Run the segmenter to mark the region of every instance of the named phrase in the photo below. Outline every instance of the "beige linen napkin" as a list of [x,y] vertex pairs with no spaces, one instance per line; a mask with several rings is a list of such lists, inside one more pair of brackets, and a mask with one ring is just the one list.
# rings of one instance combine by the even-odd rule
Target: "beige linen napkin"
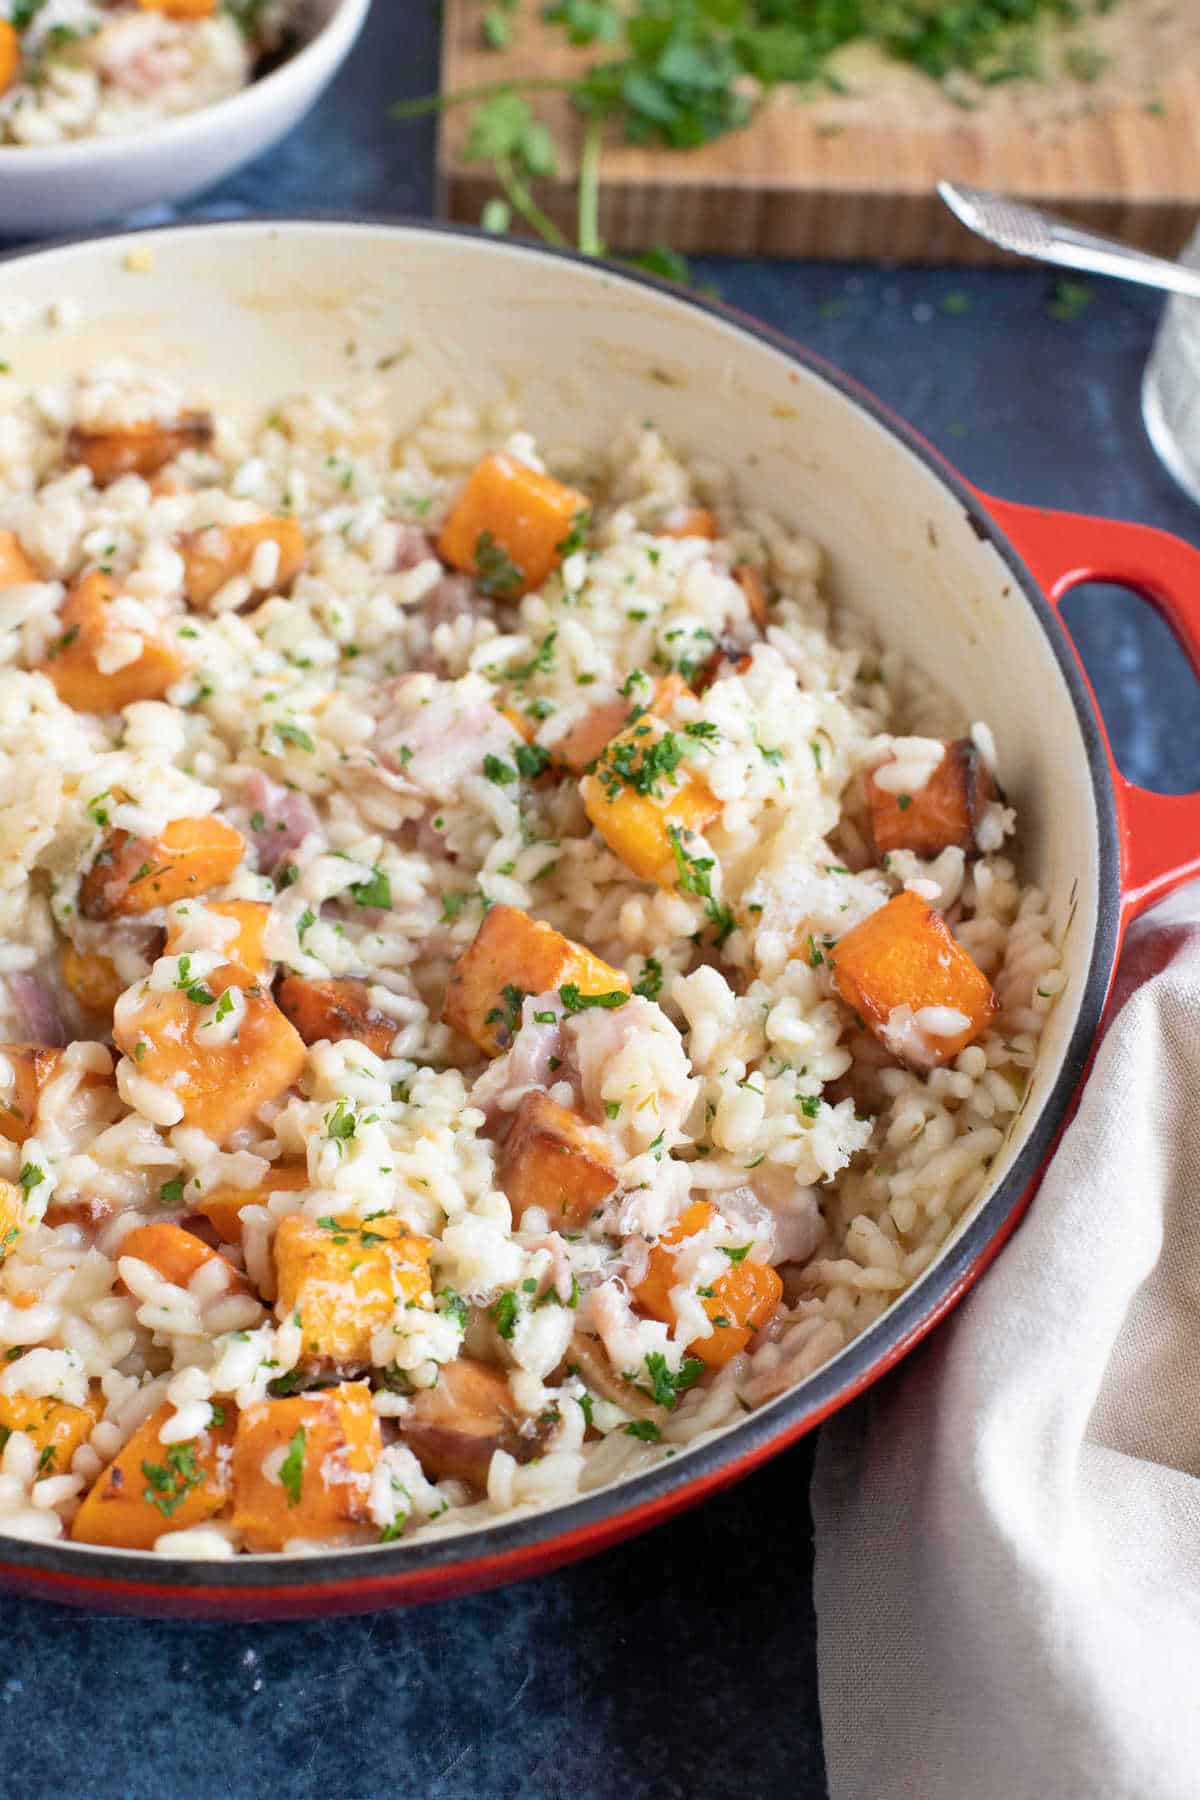
[[813,1485],[821,1704],[832,1800],[1197,1800],[1200,1772],[1200,886],[1191,887],[1132,929],[1120,972],[1126,999],[1104,1039],[1081,1104],[1024,1223],[981,1284],[898,1372],[822,1429]]

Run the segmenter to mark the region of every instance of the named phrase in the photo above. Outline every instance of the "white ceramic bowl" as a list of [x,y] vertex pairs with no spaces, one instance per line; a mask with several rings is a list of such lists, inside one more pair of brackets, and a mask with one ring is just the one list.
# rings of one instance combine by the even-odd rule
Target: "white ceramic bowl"
[[87,138],[48,147],[0,146],[0,236],[25,237],[75,230],[119,218],[147,205],[176,201],[213,183],[274,144],[310,109],[346,58],[365,20],[371,0],[309,0],[300,28],[303,45],[273,72],[232,96],[171,119],[147,131],[108,138]]

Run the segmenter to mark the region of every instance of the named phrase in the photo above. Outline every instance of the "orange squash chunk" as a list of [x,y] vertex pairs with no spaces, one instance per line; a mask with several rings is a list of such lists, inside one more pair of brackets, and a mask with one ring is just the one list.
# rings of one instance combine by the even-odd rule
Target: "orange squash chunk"
[[[712,1284],[712,1295],[702,1296],[703,1309],[715,1327],[711,1336],[692,1341],[687,1352],[701,1359],[710,1368],[720,1368],[746,1347],[755,1332],[767,1322],[778,1307],[783,1291],[782,1279],[770,1265],[747,1258],[734,1264]],[[668,1295],[676,1282],[674,1249],[686,1238],[697,1234],[711,1224],[715,1209],[705,1201],[691,1204],[651,1250],[646,1273],[635,1291],[635,1300],[644,1312],[672,1326],[676,1316]]]
[[193,19],[211,16],[216,10],[218,0],[137,0],[138,5],[144,10],[157,11],[175,19]]
[[391,1320],[395,1302],[416,1303],[431,1296],[430,1240],[412,1233],[391,1214],[364,1221],[339,1215],[316,1220],[294,1213],[281,1221],[273,1244],[278,1288],[277,1315],[282,1321],[298,1313],[303,1340],[302,1363],[370,1363],[371,1336]]
[[617,1185],[610,1149],[603,1135],[568,1107],[563,1107],[542,1091],[532,1090],[522,1096],[500,1154],[497,1183],[510,1201],[515,1227],[528,1207],[536,1205],[544,1209],[553,1228],[579,1229],[588,1223]]
[[[33,1131],[41,1093],[58,1072],[64,1053],[62,1049],[43,1047],[31,1044],[0,1044],[0,1056],[6,1066],[0,1079],[0,1135],[15,1143],[22,1143]],[[11,1082],[6,1078],[9,1067],[13,1073]]]
[[245,1009],[236,1038],[206,1045],[196,1028],[209,1013],[207,1006],[180,990],[160,991],[143,984],[136,1006],[114,1024],[114,1042],[147,1080],[172,1090],[183,1109],[183,1121],[221,1142],[250,1122],[259,1109],[285,1092],[297,1080],[306,1059],[305,1045],[262,985],[247,985],[246,971],[229,964],[204,978],[203,989],[215,998],[234,986],[244,995]]
[[585,994],[631,992],[630,978],[549,926],[510,906],[496,905],[488,911],[471,945],[452,967],[443,1010],[443,1020],[466,1036],[488,1055],[497,1055],[508,1048],[520,1024],[521,999],[574,983]]
[[130,1256],[148,1264],[166,1281],[185,1289],[199,1270],[209,1264],[220,1264],[225,1273],[226,1291],[247,1292],[249,1287],[246,1277],[196,1235],[171,1222],[154,1222],[133,1229],[121,1241],[117,1251],[118,1257]]
[[640,710],[620,696],[596,705],[554,745],[551,754],[554,760],[576,774],[584,773],[613,739],[644,712],[659,717],[667,716],[681,696],[691,691],[679,675],[673,674],[658,682],[649,705]]
[[346,1535],[349,1527],[369,1521],[368,1497],[371,1471],[381,1451],[380,1431],[366,1383],[346,1383],[317,1392],[255,1404],[240,1414],[233,1456],[233,1523],[250,1551],[278,1551],[291,1539],[327,1539]]
[[514,1404],[505,1372],[463,1355],[441,1368],[436,1386],[418,1392],[399,1424],[401,1438],[416,1455],[429,1479],[453,1478],[465,1482],[482,1493],[486,1488],[488,1469],[494,1452],[503,1450],[523,1463],[538,1453],[538,1439],[520,1435],[524,1416]]
[[976,830],[986,804],[999,798],[999,790],[987,766],[970,738],[948,742],[941,762],[920,790],[910,795],[893,793],[879,786],[873,773],[867,778],[866,789],[876,854],[882,856],[894,850],[907,849],[922,857],[932,858],[948,847],[959,847],[968,853],[977,851]]
[[898,1009],[907,1008],[915,1015],[925,1008],[949,1009],[963,1015],[967,1022],[962,1029],[945,1036],[920,1033],[923,1043],[921,1054],[907,1059],[938,1065],[949,1061],[983,1032],[999,1008],[988,979],[950,934],[941,915],[916,894],[906,889],[847,933],[830,952],[835,984],[842,998],[886,1045],[890,1018]]
[[[10,530],[0,530],[0,589],[12,585],[40,580],[38,571],[24,551],[17,534]],[[2,63],[3,57],[3,34],[0,30],[0,93],[4,87]],[[0,20],[0,25],[8,23]]]
[[88,1438],[104,1411],[104,1399],[97,1393],[90,1396],[84,1406],[79,1407],[46,1397],[33,1398],[22,1395],[0,1395],[0,1451],[13,1432],[20,1431],[29,1436],[39,1453],[38,1478],[68,1474],[74,1453]]
[[274,1164],[269,1173],[257,1187],[249,1189],[228,1184],[218,1184],[193,1202],[195,1210],[207,1219],[224,1243],[240,1246],[242,1239],[241,1211],[249,1205],[266,1205],[272,1193],[279,1191],[302,1191],[309,1186],[307,1166],[303,1161]]
[[0,95],[19,78],[21,66],[20,44],[17,32],[9,20],[0,21]]
[[277,998],[279,1006],[295,1027],[306,1044],[328,1041],[353,1040],[362,1043],[380,1057],[386,1057],[400,1028],[399,1021],[370,1003],[368,983],[350,978],[320,980],[290,974],[278,985]]
[[[205,903],[207,912],[236,921],[237,933],[226,940],[223,950],[230,960],[253,977],[263,975],[269,966],[263,950],[263,938],[271,907],[267,902],[238,900]],[[164,955],[177,955],[176,946],[187,928],[188,918],[174,909],[167,914]]]
[[676,508],[657,528],[657,535],[680,539],[699,538],[714,540],[720,535],[717,522],[711,511],[702,507]]
[[685,844],[690,835],[700,833],[719,816],[722,807],[690,760],[681,761],[672,773],[657,777],[648,793],[639,792],[635,784],[642,776],[646,752],[672,733],[657,733],[641,718],[612,740],[592,773],[585,775],[579,787],[588,818],[616,856],[639,878],[668,888],[676,885],[679,869],[674,846],[677,838]]
[[525,465],[505,453],[487,455],[472,472],[443,525],[438,547],[444,562],[474,576],[482,593],[498,599],[516,599],[540,585],[562,559],[563,547],[590,506],[586,496]]
[[98,486],[104,487],[130,472],[149,478],[187,449],[207,447],[213,440],[214,430],[211,414],[192,410],[173,423],[150,420],[137,421],[127,426],[108,428],[72,427],[66,439],[66,457],[69,462],[86,464]]
[[97,570],[85,575],[67,595],[60,612],[61,634],[51,643],[39,668],[52,682],[61,701],[77,710],[102,714],[114,713],[135,702],[159,699],[187,672],[187,664],[174,649],[153,636],[142,636],[142,650],[137,659],[111,672],[101,672],[97,661],[114,631],[125,629],[114,622],[108,609],[120,591],[115,580]]
[[125,985],[111,959],[98,952],[81,952],[68,942],[61,949],[60,965],[63,982],[84,1010],[109,1019],[114,1006]]
[[175,1413],[167,1402],[142,1424],[85,1495],[69,1532],[73,1541],[148,1551],[163,1534],[199,1525],[223,1510],[229,1499],[230,1447],[234,1437],[233,1407],[226,1401],[219,1403],[224,1420],[187,1443],[163,1444],[158,1435],[163,1424]]
[[80,885],[79,908],[82,916],[91,921],[134,916],[201,894],[230,880],[242,859],[245,847],[241,834],[218,816],[172,820],[158,838],[136,838],[124,831],[112,831]]
[[265,595],[285,592],[305,565],[306,545],[303,531],[295,520],[282,517],[266,517],[261,520],[231,525],[214,525],[186,534],[179,545],[185,568],[185,595],[192,606],[203,607],[235,576],[248,575],[257,549],[263,542],[275,542],[279,552],[277,572],[268,584],[253,588],[246,604]]

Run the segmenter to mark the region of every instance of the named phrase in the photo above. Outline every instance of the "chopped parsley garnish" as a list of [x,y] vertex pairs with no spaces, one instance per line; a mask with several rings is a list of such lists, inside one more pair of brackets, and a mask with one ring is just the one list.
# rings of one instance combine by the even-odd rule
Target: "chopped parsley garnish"
[[634,1420],[627,1423],[621,1428],[627,1435],[644,1442],[661,1442],[661,1433],[658,1426],[652,1420]]
[[815,969],[821,966],[825,960],[821,950],[816,944],[813,934],[809,933],[807,937],[807,960],[810,966]]
[[44,1182],[46,1178],[43,1169],[31,1163],[25,1163],[21,1169],[19,1176],[19,1184],[27,1196],[31,1193],[34,1188]]
[[357,1119],[353,1107],[343,1098],[338,1100],[332,1112],[326,1116],[325,1123],[326,1135],[333,1141],[343,1143],[356,1135]]
[[185,953],[180,955],[177,960],[177,975],[174,985],[177,990],[182,991],[194,1005],[212,1005],[216,997],[204,984],[203,980],[194,978],[191,974],[191,956]]
[[649,1352],[644,1359],[651,1384],[650,1388],[638,1383],[639,1391],[649,1394],[656,1402],[669,1410],[675,1407],[679,1395],[691,1388],[704,1372],[705,1365],[700,1358],[686,1355],[677,1373],[671,1371],[664,1356],[658,1352]]
[[470,902],[474,896],[470,891],[453,891],[442,895],[441,914],[441,923],[452,923]]
[[47,654],[49,660],[54,660],[61,653],[69,648],[76,640],[80,634],[81,627],[77,624],[70,627],[65,631],[49,646]]
[[285,744],[312,754],[315,749],[314,740],[307,732],[291,723],[286,721],[275,723],[274,730],[278,738]]
[[505,1002],[504,1007],[493,1007],[485,1016],[485,1024],[499,1024],[511,1036],[519,1029],[523,1002],[527,996],[524,990],[512,984],[506,984],[501,991]]
[[733,1265],[739,1264],[744,1261],[753,1245],[749,1243],[744,1245],[735,1247],[721,1246],[722,1251]]
[[660,784],[673,778],[685,754],[684,741],[670,730],[657,739],[651,739],[651,725],[634,725],[631,737],[618,737],[605,748],[596,764],[596,773],[610,801],[614,800],[624,786],[643,796],[658,796],[662,790]]
[[569,534],[555,546],[557,554],[564,559],[582,548],[591,522],[591,508],[584,507],[578,510],[572,517]]
[[392,903],[392,894],[390,880],[387,874],[376,866],[369,880],[351,884],[349,890],[357,906],[390,910]]
[[537,779],[550,765],[550,754],[544,747],[534,744],[521,744],[515,751],[515,761],[520,775],[528,779]]
[[611,1121],[616,1119],[619,1115],[621,1108],[621,1103],[616,1101],[605,1102],[605,1114],[607,1119]]
[[465,1332],[469,1317],[469,1307],[467,1301],[453,1289],[446,1288],[439,1290],[436,1299],[437,1311],[454,1322],[460,1331]]
[[294,1433],[289,1443],[287,1454],[278,1471],[280,1481],[286,1492],[289,1508],[295,1507],[300,1501],[305,1462],[306,1430],[302,1425]]
[[484,529],[476,539],[474,555],[476,585],[481,593],[489,597],[514,598],[524,581],[523,573],[490,531]]
[[500,1337],[505,1340],[512,1340],[519,1311],[519,1303],[516,1293],[506,1289],[488,1309],[489,1316],[492,1320]]
[[898,809],[903,812],[908,810],[912,804],[912,796],[902,793],[897,796],[897,801]]
[[819,1114],[821,1103],[820,1097],[815,1095],[801,1097],[800,1108],[804,1116],[810,1119],[816,1119]]
[[554,646],[558,630],[552,630],[543,640],[533,658],[525,664],[510,666],[505,672],[505,678],[514,681],[524,681],[534,674],[549,672],[554,666]]
[[517,780],[517,772],[513,765],[493,754],[487,754],[483,760],[483,773],[488,780],[498,785],[507,785]]
[[299,916],[296,927],[298,939],[302,941],[305,934],[317,921],[317,915],[307,906]]
[[147,1461],[142,1462],[141,1471],[148,1485],[143,1492],[143,1500],[157,1508],[165,1518],[170,1518],[182,1502],[204,1480],[204,1471],[197,1466],[194,1443],[182,1443],[168,1446],[164,1464],[153,1464]]
[[633,989],[633,993],[653,1002],[657,1002],[661,993],[663,980],[663,969],[661,963],[655,957],[648,957],[644,963],[641,974]]
[[615,990],[603,993],[583,993],[576,983],[566,983],[558,989],[559,997],[567,1013],[576,1014],[591,1009],[612,1010],[624,1005],[632,996],[624,990]]
[[177,1205],[182,1203],[185,1183],[183,1177],[179,1176],[160,1185],[160,1202],[165,1205]]
[[299,880],[300,870],[295,864],[285,863],[276,871],[274,878],[274,884],[277,892],[281,892],[293,885]]

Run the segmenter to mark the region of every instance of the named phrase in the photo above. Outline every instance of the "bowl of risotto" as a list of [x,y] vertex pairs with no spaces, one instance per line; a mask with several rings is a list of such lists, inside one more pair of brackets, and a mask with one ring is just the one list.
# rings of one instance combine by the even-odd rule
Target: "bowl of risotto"
[[1126,918],[1196,868],[1200,801],[1148,796],[1121,781],[1053,603],[1071,582],[1103,574],[1146,590],[1194,647],[1198,554],[1161,533],[986,500],[835,370],[719,308],[590,262],[458,231],[297,221],[170,230],[31,253],[6,263],[0,475],[0,1581],[103,1607],[231,1615],[366,1609],[504,1581],[602,1547],[737,1478],[864,1388],[942,1317],[1012,1230],[1083,1074]]
[[175,201],[204,188],[271,146],[313,105],[350,50],[364,21],[370,0],[0,0],[0,234],[39,235],[93,225],[150,204]]

